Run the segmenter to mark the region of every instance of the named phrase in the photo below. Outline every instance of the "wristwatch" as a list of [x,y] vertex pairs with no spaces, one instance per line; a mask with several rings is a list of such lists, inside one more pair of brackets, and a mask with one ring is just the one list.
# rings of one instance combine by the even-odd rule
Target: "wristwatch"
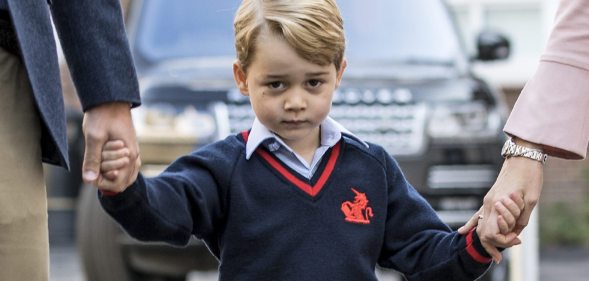
[[540,150],[518,145],[514,142],[512,138],[508,138],[504,145],[502,149],[501,155],[505,158],[514,157],[524,157],[541,162],[543,164],[545,164],[548,155],[544,153]]

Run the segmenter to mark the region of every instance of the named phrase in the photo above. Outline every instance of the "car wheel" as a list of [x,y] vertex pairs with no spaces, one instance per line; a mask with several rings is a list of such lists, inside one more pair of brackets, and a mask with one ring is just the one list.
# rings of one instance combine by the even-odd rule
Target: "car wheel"
[[90,186],[83,186],[78,201],[76,226],[77,230],[77,242],[83,267],[85,271],[87,281],[109,281],[113,280],[122,281],[132,281],[131,275],[125,263],[122,248],[117,239],[122,232],[119,227],[102,209],[97,197],[97,192],[95,188]]

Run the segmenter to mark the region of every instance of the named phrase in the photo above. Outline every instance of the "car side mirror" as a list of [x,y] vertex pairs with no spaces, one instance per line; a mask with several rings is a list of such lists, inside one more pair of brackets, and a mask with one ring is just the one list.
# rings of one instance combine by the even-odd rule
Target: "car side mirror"
[[490,31],[485,31],[480,33],[477,37],[477,46],[478,54],[475,59],[477,60],[484,61],[502,60],[508,58],[510,54],[510,41],[506,37],[499,33]]

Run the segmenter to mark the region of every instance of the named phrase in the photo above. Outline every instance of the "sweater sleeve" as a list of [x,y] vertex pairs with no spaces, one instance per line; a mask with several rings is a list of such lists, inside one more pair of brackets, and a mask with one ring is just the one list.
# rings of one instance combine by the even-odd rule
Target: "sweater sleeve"
[[217,233],[223,213],[223,203],[231,172],[233,159],[230,155],[220,153],[214,149],[206,149],[180,158],[173,163],[159,176],[152,178],[146,178],[139,176],[137,181],[123,192],[113,196],[99,195],[100,202],[107,213],[115,219],[132,237],[144,241],[161,241],[176,245],[186,245],[193,234],[206,242],[214,253],[218,254],[215,248]]
[[570,159],[578,159],[585,158],[589,139],[589,50],[589,6],[586,1],[570,0],[561,0],[559,6],[554,27],[549,37],[547,47],[542,56],[536,72],[526,84],[516,103],[504,129],[506,133],[544,146],[544,150],[552,156]]
[[[119,223],[124,230],[131,236],[142,241],[160,241],[179,246],[187,245],[192,231],[190,214],[187,211],[188,207],[185,200],[178,200],[176,193],[186,188],[178,186],[176,182],[166,185],[166,189],[173,185],[178,187],[171,190],[166,190],[156,187],[147,180],[140,174],[136,182],[121,193],[114,195],[108,195],[99,193],[99,199],[105,211]],[[173,213],[169,208],[175,206]]]
[[491,259],[482,246],[475,231],[471,231],[468,235],[464,236],[450,230],[448,226],[440,220],[436,213],[423,197],[408,183],[398,166],[392,157],[385,155],[388,171],[387,171],[389,195],[385,236],[379,260],[381,266],[397,270],[405,275],[408,280],[474,280],[483,274],[490,266]]

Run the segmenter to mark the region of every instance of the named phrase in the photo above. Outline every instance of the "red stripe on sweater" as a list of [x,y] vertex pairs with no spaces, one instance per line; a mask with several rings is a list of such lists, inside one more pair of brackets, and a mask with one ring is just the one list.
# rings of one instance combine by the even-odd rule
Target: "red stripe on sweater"
[[480,263],[487,263],[491,261],[493,259],[482,256],[473,245],[473,232],[476,230],[474,229],[467,234],[466,239],[466,246],[467,244],[466,250],[469,255],[476,261]]
[[[307,183],[301,180],[293,174],[274,158],[266,151],[260,148],[256,149],[256,152],[277,171],[289,181],[306,193],[314,197],[320,192],[329,178],[333,171],[338,158],[340,153],[341,141],[334,146],[330,156],[328,162],[319,179],[315,185],[311,186]],[[247,142],[249,135],[249,131],[243,131],[241,134],[245,141]]]

